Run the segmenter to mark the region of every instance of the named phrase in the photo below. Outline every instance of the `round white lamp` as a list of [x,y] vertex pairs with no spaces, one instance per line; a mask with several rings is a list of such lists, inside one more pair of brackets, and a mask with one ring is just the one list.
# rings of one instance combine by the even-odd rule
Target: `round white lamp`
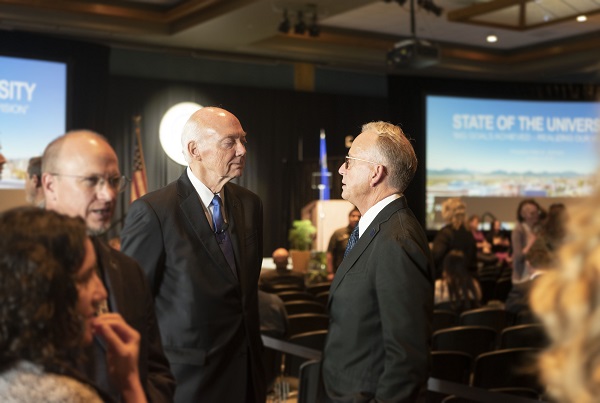
[[203,106],[192,102],[183,102],[173,106],[164,114],[159,127],[159,136],[161,145],[167,156],[177,163],[184,166],[188,165],[183,156],[181,144],[181,135],[183,127],[191,115]]

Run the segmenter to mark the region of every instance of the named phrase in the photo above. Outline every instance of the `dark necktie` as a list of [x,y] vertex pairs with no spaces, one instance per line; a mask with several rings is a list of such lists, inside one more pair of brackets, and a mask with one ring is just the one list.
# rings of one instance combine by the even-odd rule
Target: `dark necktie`
[[355,245],[357,242],[359,238],[359,228],[358,223],[356,226],[349,237],[346,249],[344,253],[344,258],[347,256],[350,251]]
[[219,195],[215,194],[211,203],[213,207],[212,217],[213,219],[213,227],[217,241],[235,277],[237,277],[234,255],[232,246],[228,231],[228,224],[224,222],[222,211],[222,203]]

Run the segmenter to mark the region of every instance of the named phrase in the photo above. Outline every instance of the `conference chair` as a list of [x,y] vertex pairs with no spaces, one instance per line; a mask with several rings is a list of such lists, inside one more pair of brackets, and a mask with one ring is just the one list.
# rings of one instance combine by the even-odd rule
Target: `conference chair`
[[324,291],[322,292],[321,292],[315,296],[316,301],[322,304],[326,307],[327,307],[329,295],[329,291]]
[[542,387],[538,382],[535,370],[535,355],[541,350],[534,348],[515,348],[499,350],[483,353],[476,357],[474,364],[471,386],[487,389],[504,388],[512,388],[516,387],[527,388],[542,392]]
[[284,303],[285,308],[288,315],[292,315],[308,313],[312,313],[325,314],[325,307],[321,303],[314,301],[296,300],[294,301],[289,301]]
[[507,327],[501,331],[499,338],[500,338],[499,347],[501,349],[529,347],[530,348],[545,348],[548,344],[548,338],[542,325],[538,324],[527,324],[523,325],[518,325]]
[[329,316],[325,314],[313,313],[306,313],[302,314],[297,314],[288,316],[289,332],[290,337],[297,334],[320,330],[327,330],[329,325]]
[[298,394],[297,403],[313,403],[318,401],[319,397],[320,370],[321,366],[320,361],[312,360],[299,365],[299,377]]
[[511,278],[501,278],[496,282],[495,293],[494,299],[504,302],[505,302],[512,287],[512,282]]
[[478,326],[485,326],[493,328],[498,332],[511,324],[510,313],[504,309],[500,308],[494,308],[484,307],[465,311],[460,314],[459,320],[459,324],[463,326],[469,326],[473,325]]
[[304,292],[304,289],[300,285],[291,283],[284,283],[280,284],[263,284],[260,288],[264,291],[270,293],[278,293],[290,291],[297,292]]
[[304,291],[286,291],[282,292],[278,292],[277,295],[285,302],[294,301],[296,300],[315,301],[315,297],[311,294]]
[[[292,335],[288,340],[289,342],[321,352],[323,351],[328,331],[326,330],[318,330],[314,331]],[[300,366],[308,360],[304,358],[290,354],[285,354],[285,372],[288,376],[295,377],[299,377],[300,370]]]
[[437,310],[437,309],[433,311],[432,326],[433,332],[458,325],[458,315],[454,311],[444,310]]
[[319,283],[311,284],[306,287],[307,291],[316,296],[317,295],[322,292],[328,291],[330,290],[331,282],[323,282]]
[[468,354],[473,358],[485,352],[492,351],[495,347],[496,335],[496,331],[492,328],[484,326],[458,326],[440,330],[433,333],[432,340],[432,351],[460,351]]
[[468,353],[457,351],[431,351],[431,370],[430,377],[463,384],[469,384],[470,373],[472,364],[472,357]]

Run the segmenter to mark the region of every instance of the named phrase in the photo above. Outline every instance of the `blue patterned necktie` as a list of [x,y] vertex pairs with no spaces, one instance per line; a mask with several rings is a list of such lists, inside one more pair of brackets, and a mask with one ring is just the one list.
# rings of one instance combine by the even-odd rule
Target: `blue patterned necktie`
[[211,202],[213,209],[212,215],[214,232],[218,243],[235,277],[237,277],[234,254],[228,231],[228,224],[224,222],[224,220],[221,209],[222,205],[221,199],[219,195],[215,194]]
[[358,223],[356,226],[349,237],[346,249],[344,253],[344,258],[349,254],[350,250],[354,247],[357,242],[359,238],[359,228]]

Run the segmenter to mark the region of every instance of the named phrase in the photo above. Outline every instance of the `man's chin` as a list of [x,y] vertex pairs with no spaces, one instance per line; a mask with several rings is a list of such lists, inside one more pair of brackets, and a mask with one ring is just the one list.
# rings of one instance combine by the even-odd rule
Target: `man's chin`
[[110,223],[87,223],[87,229],[88,235],[95,236],[101,235],[105,233],[110,227]]

